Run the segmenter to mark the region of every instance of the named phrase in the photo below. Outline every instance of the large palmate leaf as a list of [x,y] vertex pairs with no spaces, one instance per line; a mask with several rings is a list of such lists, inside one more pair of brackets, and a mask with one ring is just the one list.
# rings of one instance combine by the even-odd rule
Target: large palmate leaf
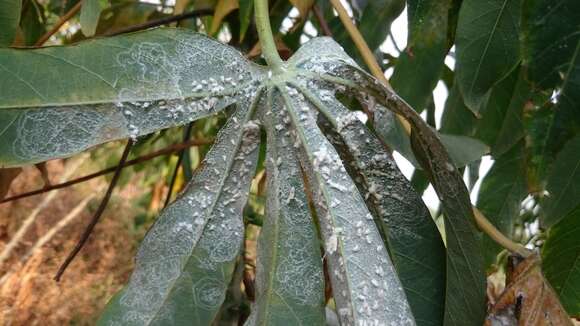
[[457,79],[466,103],[469,108],[477,114],[486,95],[495,83],[500,80],[512,70],[520,59],[519,50],[519,39],[521,0],[492,0],[488,1],[472,0],[463,0],[461,7],[457,29],[456,43],[457,47]]
[[0,47],[10,46],[13,43],[20,20],[21,9],[22,5],[22,0],[4,0],[0,2]]
[[252,93],[259,68],[246,61],[239,52],[205,36],[178,29],[160,29],[112,38],[90,40],[72,47],[54,47],[32,50],[0,49],[0,89],[4,90],[0,105],[0,166],[11,166],[34,163],[53,158],[68,156],[95,145],[111,140],[142,135],[173,126],[183,124],[219,111],[244,94]]
[[[261,235],[257,271],[258,293],[249,324],[289,322],[307,325],[324,323],[322,273],[318,241],[314,225],[319,226],[336,310],[341,325],[404,325],[425,324],[478,325],[482,324],[485,294],[480,242],[474,224],[468,193],[447,151],[433,130],[399,98],[366,74],[329,38],[316,39],[304,45],[288,62],[261,68],[246,61],[237,51],[200,35],[181,30],[163,29],[114,38],[90,40],[75,46],[22,51],[0,50],[0,68],[10,76],[0,84],[10,91],[0,101],[0,162],[5,166],[21,165],[73,154],[100,143],[124,137],[135,137],[197,119],[231,106],[230,118],[199,170],[176,201],[163,212],[146,237],[138,253],[136,267],[126,288],[111,301],[101,320],[101,324],[209,324],[215,320],[233,272],[243,233],[242,213],[255,167],[260,123],[266,128],[268,141],[268,205]],[[444,206],[447,253],[444,267],[442,242],[424,205],[397,169],[377,138],[342,107],[336,96],[347,94],[379,105],[370,108],[385,115],[388,108],[405,117],[413,127],[411,148],[441,197]],[[319,126],[327,119],[330,140],[335,133],[338,141],[331,142]],[[315,210],[316,221],[309,220],[309,200]],[[45,72],[45,79],[34,78]],[[344,156],[344,164],[335,145]]]
[[165,209],[142,243],[137,256],[136,267],[126,288],[110,303],[100,321],[103,325],[121,324],[128,325],[190,324],[203,325],[211,324],[222,303],[235,266],[235,261],[240,251],[244,233],[243,228],[242,213],[254,172],[259,138],[259,127],[249,119],[254,107],[243,106],[238,108],[220,134],[216,143],[208,154],[201,168],[177,200]]

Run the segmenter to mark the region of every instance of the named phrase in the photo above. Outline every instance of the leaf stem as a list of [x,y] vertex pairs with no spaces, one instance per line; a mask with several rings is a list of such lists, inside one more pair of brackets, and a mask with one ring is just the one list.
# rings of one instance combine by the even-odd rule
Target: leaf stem
[[508,250],[513,253],[517,254],[524,258],[525,258],[531,255],[532,251],[526,248],[519,243],[517,243],[508,238],[497,229],[476,207],[473,207],[473,212],[474,216],[477,226],[493,240],[504,248]]
[[270,66],[275,70],[279,70],[282,68],[283,62],[278,53],[271,28],[269,16],[268,4],[268,0],[254,0],[255,10],[256,27],[258,32],[260,42],[263,56],[268,64]]

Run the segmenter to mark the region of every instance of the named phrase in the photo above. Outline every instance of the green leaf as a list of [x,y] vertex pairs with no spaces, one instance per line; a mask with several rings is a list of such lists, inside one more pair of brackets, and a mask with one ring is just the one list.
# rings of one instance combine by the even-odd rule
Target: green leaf
[[4,47],[9,46],[13,43],[20,20],[21,11],[22,5],[22,0],[4,0],[0,2],[0,47]]
[[466,103],[469,108],[477,115],[485,96],[494,85],[511,71],[520,60],[519,49],[519,40],[521,0],[491,0],[487,1],[473,0],[464,0],[461,7],[457,29],[456,45],[457,49],[457,80]]
[[218,137],[218,141],[209,152],[202,166],[177,200],[165,209],[143,241],[137,254],[136,265],[128,285],[108,305],[99,322],[102,325],[121,324],[125,325],[182,324],[210,325],[222,303],[235,266],[235,262],[240,250],[244,235],[242,215],[255,169],[260,128],[253,122],[248,120],[254,109],[246,105],[237,109]]
[[120,138],[135,137],[204,117],[221,110],[245,92],[256,91],[252,86],[259,71],[234,49],[201,35],[178,29],[159,29],[150,31],[104,39],[90,40],[74,46],[45,48],[36,50],[0,49],[0,69],[4,76],[0,81],[0,89],[6,90],[0,104],[0,166],[23,165],[74,154],[97,144]]
[[240,42],[244,40],[246,33],[251,22],[253,9],[253,0],[239,0],[239,9],[240,31],[240,37],[239,35]]
[[558,154],[549,174],[546,189],[549,193],[543,202],[543,222],[545,226],[549,227],[557,223],[571,212],[580,202],[580,162],[579,158],[580,148],[580,133],[573,138],[573,139],[566,143],[562,151]]
[[[391,111],[387,111],[383,108],[382,110],[378,110],[374,115],[374,119],[378,136],[386,143],[401,154],[417,168],[421,169],[422,167],[418,162],[412,149],[410,141],[399,121]],[[474,138],[463,136],[444,134],[437,134],[449,153],[455,166],[459,168],[463,167],[472,162],[480,159],[481,157],[489,152],[489,147],[480,141]]]
[[441,325],[443,320],[445,289],[445,250],[441,236],[426,206],[405,177],[399,170],[390,154],[379,141],[364,125],[357,117],[356,113],[350,111],[331,96],[316,97],[313,93],[324,94],[332,93],[331,89],[312,90],[312,86],[309,90],[301,89],[309,100],[329,119],[318,124],[331,124],[323,129],[331,141],[339,151],[348,171],[357,184],[360,193],[364,193],[366,202],[386,242],[416,321],[417,325]]
[[523,44],[525,64],[528,68],[528,78],[543,88],[554,88],[562,82],[563,78],[573,65],[577,65],[577,47],[580,41],[580,27],[578,23],[580,19],[580,2],[573,0],[525,0],[523,16],[524,40]]
[[529,142],[533,150],[533,161],[538,179],[543,180],[545,175],[553,162],[557,154],[568,140],[580,133],[580,116],[578,113],[580,106],[580,40],[568,69],[562,76],[562,84],[556,96],[552,100],[530,114],[528,126]]
[[[475,136],[477,138],[489,145],[493,145],[495,142],[500,129],[497,127],[502,125],[511,102],[513,98],[516,85],[520,74],[523,79],[523,73],[520,73],[520,69],[514,69],[510,74],[496,84],[491,90],[488,98],[485,102],[480,112],[481,117],[477,122]],[[523,103],[519,103],[523,106]]]
[[474,134],[475,129],[477,122],[477,120],[473,113],[466,107],[457,82],[455,82],[452,87],[446,100],[441,120],[441,124],[439,132],[444,133],[458,135],[464,135],[469,136]]
[[413,325],[414,320],[401,285],[373,219],[354,183],[347,173],[336,151],[320,131],[316,124],[313,109],[298,93],[294,88],[280,90],[287,110],[301,146],[302,163],[303,169],[307,171],[308,182],[316,209],[323,239],[329,268],[332,272],[329,276],[332,283],[335,302],[341,324],[363,324],[372,320],[382,324]]
[[[324,281],[318,237],[315,226],[311,218],[302,174],[293,141],[285,129],[275,127],[277,122],[283,120],[286,115],[282,106],[271,102],[268,106],[273,110],[267,119],[270,121],[267,128],[268,150],[266,162],[267,176],[267,190],[266,215],[258,243],[257,274],[256,278],[257,296],[248,325],[324,325]],[[267,100],[272,101],[272,93]]]
[[[361,9],[362,11],[360,19],[357,19],[358,23],[358,28],[369,47],[374,53],[386,39],[389,33],[392,23],[401,13],[405,7],[405,1],[401,0],[374,0],[372,1],[367,1]],[[333,29],[333,36],[344,48],[347,53],[361,62],[363,61],[356,47],[352,41],[348,33],[337,19],[336,23],[340,25]]]
[[409,36],[406,50],[399,55],[390,82],[397,93],[419,113],[426,107],[429,98],[438,81],[442,71],[447,50],[447,38],[448,12],[451,5],[451,0],[410,0],[408,4]]
[[[526,182],[524,146],[521,143],[508,152],[497,158],[491,169],[484,178],[481,185],[477,201],[477,207],[489,220],[496,228],[509,237],[512,235],[514,223],[519,216],[521,203],[527,194]],[[495,263],[497,254],[503,249],[495,242],[488,237],[484,237],[483,244],[484,249],[483,253],[486,266]]]
[[500,126],[497,125],[493,126],[490,123],[488,128],[497,128],[498,132],[495,137],[495,141],[492,145],[492,152],[494,156],[500,156],[511,148],[516,144],[524,137],[525,133],[523,118],[524,110],[528,103],[532,95],[532,87],[526,79],[525,74],[521,69],[517,80],[508,106],[502,122]]
[[435,133],[416,112],[404,105],[402,100],[385,88],[372,77],[359,68],[353,67],[340,69],[340,77],[326,78],[358,92],[363,88],[373,96],[373,100],[401,115],[410,123],[413,129],[412,136],[413,149],[417,158],[427,173],[441,201],[445,218],[445,228],[447,252],[447,276],[444,325],[481,325],[485,317],[485,276],[481,251],[481,242],[480,235],[476,228],[469,196],[461,175],[454,166],[445,148]]
[[559,299],[569,315],[576,317],[580,316],[580,237],[577,236],[580,232],[580,206],[576,206],[566,217],[549,229],[547,239],[542,249],[543,265],[543,272],[546,277],[558,295]]
[[88,37],[92,36],[95,34],[101,13],[102,10],[107,6],[108,2],[105,0],[81,0],[83,1],[81,9],[80,18],[81,29],[83,34]]
[[22,32],[22,44],[18,45],[33,46],[39,39],[46,31],[46,28],[44,14],[44,8],[35,0],[24,0],[23,5],[22,16],[20,20],[20,28]]

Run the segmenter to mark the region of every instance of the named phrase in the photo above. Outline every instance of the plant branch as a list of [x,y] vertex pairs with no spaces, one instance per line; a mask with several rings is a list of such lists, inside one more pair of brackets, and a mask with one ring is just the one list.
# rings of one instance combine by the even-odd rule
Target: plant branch
[[159,19],[148,21],[144,23],[131,26],[124,28],[109,33],[103,34],[106,36],[113,36],[126,33],[134,32],[150,28],[168,24],[179,21],[213,14],[213,9],[200,9],[198,10],[194,10],[190,12],[185,13],[171,16]]
[[100,204],[87,227],[85,229],[79,240],[73,249],[69,254],[55,275],[54,280],[59,282],[63,274],[87,241],[94,228],[98,222],[108,203],[115,187],[118,182],[120,176],[131,149],[134,143],[133,139],[128,139],[128,140],[119,163],[117,166],[112,179],[104,196],[100,203]]
[[256,25],[263,55],[269,66],[275,70],[278,70],[282,68],[283,62],[278,53],[275,41],[274,40],[270,23],[268,5],[268,0],[254,0]]
[[324,16],[319,7],[315,4],[314,6],[313,4],[312,10],[319,24],[322,31],[323,35],[332,37],[332,32],[327,22],[324,17]]
[[59,31],[62,26],[70,19],[74,16],[80,11],[83,1],[79,1],[76,5],[71,8],[68,12],[63,15],[55,25],[38,39],[34,46],[38,47],[43,45],[49,38]]
[[[69,181],[44,187],[39,189],[5,198],[0,200],[0,204],[17,200],[24,198],[67,187],[90,180],[115,171],[118,166],[113,166],[82,177],[77,178]],[[213,141],[197,140],[193,140],[176,144],[162,149],[128,161],[123,164],[123,167],[126,167],[138,164],[160,156],[167,155],[172,153],[189,147],[203,145],[211,144]]]

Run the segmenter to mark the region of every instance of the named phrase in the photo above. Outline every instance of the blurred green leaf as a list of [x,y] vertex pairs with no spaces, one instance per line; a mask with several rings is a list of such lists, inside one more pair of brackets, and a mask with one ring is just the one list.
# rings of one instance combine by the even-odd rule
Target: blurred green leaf
[[20,20],[22,5],[22,0],[2,0],[0,3],[0,47],[4,47],[9,46],[13,43]]
[[392,86],[397,93],[418,112],[423,111],[431,94],[437,83],[442,72],[445,57],[447,53],[447,38],[448,12],[451,5],[451,0],[409,0],[407,6],[409,29],[409,35],[406,48],[397,59],[393,75],[390,80]]
[[239,9],[240,31],[240,41],[244,40],[246,33],[251,23],[253,10],[253,0],[239,0]]
[[576,207],[580,204],[580,161],[579,157],[580,149],[580,133],[572,139],[568,141],[557,157],[548,176],[546,189],[548,194],[542,203],[543,209],[543,224],[547,227],[554,225],[568,214]]
[[[410,141],[399,121],[395,118],[393,113],[389,111],[380,111],[375,113],[375,124],[377,133],[381,139],[393,149],[397,151],[413,164],[417,168],[422,168],[418,162],[412,149]],[[437,134],[453,161],[454,165],[459,168],[466,166],[469,163],[479,159],[484,155],[489,153],[489,147],[480,141],[474,138],[466,136],[446,134]]]
[[22,18],[21,16],[20,26],[23,36],[23,45],[30,46],[34,45],[39,39],[46,31],[46,23],[44,15],[44,10],[43,6],[39,4],[36,0],[24,0],[23,3]]
[[524,0],[523,20],[524,38],[523,44],[525,64],[528,68],[529,80],[544,88],[553,88],[562,83],[567,73],[574,65],[578,66],[578,45],[580,41],[580,2],[576,0]]
[[519,43],[521,0],[491,0],[487,1],[475,0],[464,0],[460,10],[456,39],[457,53],[457,79],[467,107],[477,115],[488,92],[497,82],[505,77],[516,65],[520,61],[519,48]]
[[[521,202],[527,194],[526,181],[524,147],[522,141],[519,144],[496,159],[492,167],[483,180],[479,192],[477,203],[478,208],[498,230],[508,237],[512,235],[514,223],[519,216]],[[485,260],[485,264],[488,269],[491,264],[495,263],[497,254],[503,249],[494,241],[488,237],[484,237],[483,244],[483,255]]]
[[83,1],[81,9],[80,18],[81,29],[84,35],[88,37],[93,36],[97,29],[102,10],[105,9],[108,4],[108,0],[81,0]]
[[542,249],[543,264],[543,272],[550,283],[558,295],[561,302],[569,315],[576,317],[580,316],[580,236],[580,206],[577,206],[574,210],[570,211],[563,219],[549,229],[546,241]]

